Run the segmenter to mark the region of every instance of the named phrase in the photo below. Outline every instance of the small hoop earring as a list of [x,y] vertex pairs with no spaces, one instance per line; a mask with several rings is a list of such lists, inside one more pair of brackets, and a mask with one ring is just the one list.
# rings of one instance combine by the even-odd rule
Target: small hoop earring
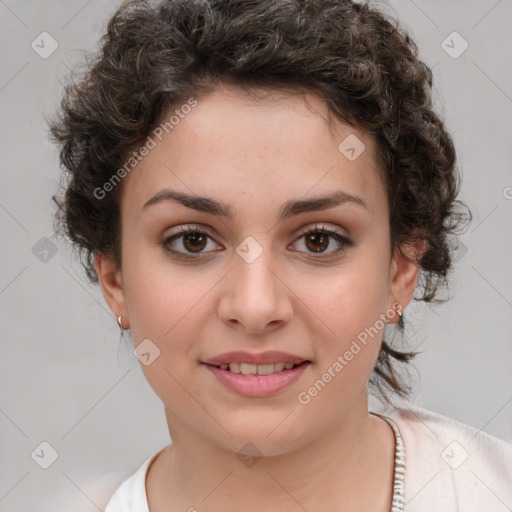
[[120,315],[117,319],[117,321],[121,331],[125,330],[124,329],[122,323],[122,315]]

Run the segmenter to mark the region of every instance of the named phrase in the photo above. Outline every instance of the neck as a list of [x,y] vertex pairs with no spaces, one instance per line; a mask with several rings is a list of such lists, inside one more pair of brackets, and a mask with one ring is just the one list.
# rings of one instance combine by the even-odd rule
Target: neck
[[297,511],[299,505],[309,511],[330,509],[338,511],[360,510],[389,511],[391,502],[394,453],[394,435],[389,425],[381,419],[368,413],[366,398],[354,404],[347,414],[322,434],[294,449],[280,455],[266,456],[243,463],[234,451],[192,430],[166,411],[167,418],[173,442],[158,463],[158,476],[150,487],[148,473],[148,498],[152,495],[151,510],[159,511],[158,502],[176,505],[176,510],[206,509],[211,512],[241,509],[249,512],[264,509],[286,512]]

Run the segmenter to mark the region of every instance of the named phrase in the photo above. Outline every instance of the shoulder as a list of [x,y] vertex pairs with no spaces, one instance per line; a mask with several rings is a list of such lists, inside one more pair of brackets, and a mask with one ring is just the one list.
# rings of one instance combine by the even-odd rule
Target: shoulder
[[509,510],[512,506],[512,444],[456,420],[414,405],[407,405],[386,411],[384,415],[394,420],[398,427],[404,442],[406,462],[406,498],[407,510],[413,512],[426,510],[433,504],[443,506],[442,510],[454,510],[468,511],[481,510],[492,511]]
[[149,467],[157,456],[164,448],[154,453],[144,461],[134,473],[123,481],[117,488],[108,502],[104,512],[149,512],[146,490],[146,477]]
[[419,450],[436,450],[441,447],[443,451],[440,455],[453,470],[457,466],[461,466],[467,461],[478,466],[491,464],[505,475],[512,476],[512,444],[505,441],[476,428],[435,412],[414,405],[410,405],[405,407],[397,408],[392,416],[403,431],[403,435],[407,436],[410,445]]

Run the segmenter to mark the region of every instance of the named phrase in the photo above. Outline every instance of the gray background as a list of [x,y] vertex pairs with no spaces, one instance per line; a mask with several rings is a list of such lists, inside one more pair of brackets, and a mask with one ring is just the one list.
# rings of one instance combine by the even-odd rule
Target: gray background
[[[83,51],[93,49],[105,24],[118,2],[51,0],[47,2],[0,1],[0,44],[3,59],[0,72],[1,146],[0,228],[2,233],[0,276],[1,355],[0,360],[0,511],[101,511],[116,487],[148,457],[169,442],[163,407],[144,379],[137,360],[119,339],[119,330],[98,289],[88,284],[80,266],[64,243],[52,237],[52,195],[57,189],[59,175],[57,149],[48,142],[45,117],[54,113],[68,69],[83,59]],[[400,18],[417,42],[424,59],[434,70],[436,104],[455,140],[463,176],[462,198],[469,204],[476,218],[463,236],[453,281],[453,300],[431,312],[420,305],[406,310],[411,347],[424,351],[416,360],[411,376],[416,384],[412,402],[512,442],[512,268],[512,143],[512,73],[510,55],[512,44],[512,0],[430,1],[397,0],[380,4]],[[455,30],[470,44],[459,58],[449,56],[440,44]],[[44,60],[30,45],[45,30],[59,43],[56,51]],[[59,455],[48,469],[41,468],[41,446],[46,441]],[[454,40],[452,52],[461,49],[460,41]],[[46,458],[51,450],[43,447]]]

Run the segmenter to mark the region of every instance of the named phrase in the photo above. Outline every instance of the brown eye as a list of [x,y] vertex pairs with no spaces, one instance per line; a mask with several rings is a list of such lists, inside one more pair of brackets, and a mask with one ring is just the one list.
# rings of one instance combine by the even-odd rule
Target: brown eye
[[306,242],[307,247],[314,252],[322,252],[329,247],[329,237],[326,233],[320,232],[311,232],[305,236]]
[[188,250],[192,252],[198,252],[204,249],[206,245],[207,240],[207,236],[201,233],[193,232],[194,233],[189,233],[182,235],[183,239],[183,246]]
[[[298,240],[304,239],[304,245],[306,249],[306,252],[320,254],[319,258],[335,256],[345,251],[347,247],[350,247],[354,245],[350,240],[336,232],[328,230],[322,227],[305,232]],[[334,241],[334,250],[328,250],[332,241]]]
[[[211,236],[205,231],[198,227],[180,227],[180,233],[172,235],[164,240],[161,244],[165,250],[169,252],[178,259],[189,259],[205,256],[207,253],[213,251],[205,251],[208,245],[209,240],[212,240]],[[195,257],[194,254],[199,256]]]

